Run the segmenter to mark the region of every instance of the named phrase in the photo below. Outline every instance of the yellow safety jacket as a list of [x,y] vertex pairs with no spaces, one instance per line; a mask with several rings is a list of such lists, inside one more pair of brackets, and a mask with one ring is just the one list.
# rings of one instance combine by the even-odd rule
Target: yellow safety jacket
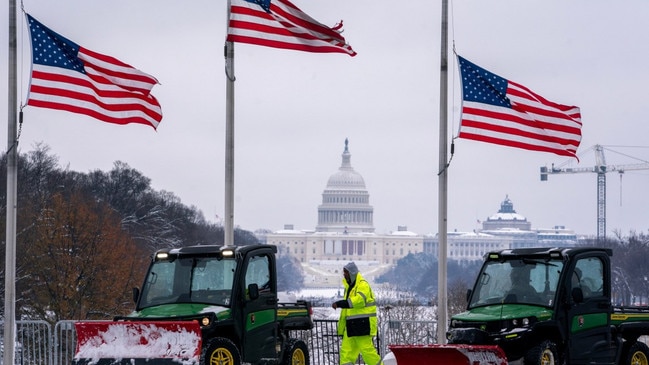
[[376,305],[374,296],[371,288],[368,282],[364,279],[360,273],[357,273],[354,286],[350,290],[349,285],[345,279],[342,280],[345,289],[345,293],[344,297],[348,304],[349,308],[341,308],[341,314],[338,321],[337,334],[342,336],[347,329],[347,321],[362,318],[368,318],[370,326],[369,335],[376,336],[377,332],[377,326]]

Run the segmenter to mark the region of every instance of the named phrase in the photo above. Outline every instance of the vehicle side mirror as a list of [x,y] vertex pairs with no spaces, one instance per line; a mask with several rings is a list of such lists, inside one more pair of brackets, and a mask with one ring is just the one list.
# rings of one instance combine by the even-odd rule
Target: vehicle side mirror
[[257,284],[255,283],[253,283],[248,285],[248,295],[250,300],[254,300],[258,298],[259,298],[259,289]]
[[466,298],[466,302],[468,303],[470,299],[472,293],[472,289],[467,289]]
[[134,303],[137,303],[139,298],[140,292],[138,287],[133,287],[132,290],[132,295]]
[[582,289],[580,287],[576,287],[572,289],[571,295],[574,302],[578,304],[583,302],[584,301],[584,297]]

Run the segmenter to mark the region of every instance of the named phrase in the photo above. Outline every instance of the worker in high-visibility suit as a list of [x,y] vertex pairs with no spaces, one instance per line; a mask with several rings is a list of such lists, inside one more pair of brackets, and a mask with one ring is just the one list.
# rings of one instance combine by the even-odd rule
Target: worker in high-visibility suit
[[351,365],[356,363],[359,353],[363,358],[364,362],[368,365],[383,365],[381,358],[373,342],[373,337],[377,335],[377,327],[376,304],[373,292],[368,282],[363,277],[353,261],[344,266],[343,272],[344,276],[343,283],[345,289],[344,294],[344,299],[337,301],[332,304],[333,309],[341,308],[341,314],[338,322],[337,333],[343,337],[340,352],[340,365]]

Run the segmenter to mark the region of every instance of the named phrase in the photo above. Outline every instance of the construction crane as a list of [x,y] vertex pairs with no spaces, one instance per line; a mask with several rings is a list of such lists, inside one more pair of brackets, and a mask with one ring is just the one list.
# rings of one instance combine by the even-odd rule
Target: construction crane
[[548,175],[553,174],[593,173],[597,173],[597,240],[605,238],[606,234],[606,173],[616,171],[622,175],[625,171],[640,170],[649,170],[649,162],[638,163],[634,164],[616,165],[607,165],[604,153],[604,147],[600,145],[596,145],[586,150],[594,149],[596,162],[594,167],[555,167],[553,163],[550,169],[543,165],[540,169],[540,175],[541,181],[547,181]]

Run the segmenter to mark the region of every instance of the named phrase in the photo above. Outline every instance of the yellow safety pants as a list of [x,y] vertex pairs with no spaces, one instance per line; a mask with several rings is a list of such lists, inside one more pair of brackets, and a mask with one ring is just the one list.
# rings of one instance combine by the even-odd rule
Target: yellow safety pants
[[361,354],[364,361],[367,365],[382,365],[381,358],[377,350],[374,346],[373,340],[373,336],[369,335],[365,336],[361,336],[347,337],[346,330],[342,342],[340,352],[340,365],[350,365],[355,364],[359,354]]

